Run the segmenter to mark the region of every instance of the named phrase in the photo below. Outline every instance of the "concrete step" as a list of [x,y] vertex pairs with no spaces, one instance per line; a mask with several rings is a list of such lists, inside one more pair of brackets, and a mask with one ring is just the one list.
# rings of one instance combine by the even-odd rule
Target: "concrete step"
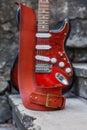
[[82,77],[87,78],[87,63],[74,63],[73,65],[75,76],[80,77]]
[[9,97],[10,103],[12,107],[13,116],[15,121],[17,125],[19,130],[59,130],[87,130],[87,102],[84,100],[80,98],[75,97],[69,98],[67,98],[66,102],[66,106],[64,110],[63,110],[48,112],[35,111],[27,109],[23,106],[21,99],[19,95],[10,95]]
[[74,73],[74,90],[75,94],[83,98],[87,99],[87,63],[75,63],[74,65],[73,63]]
[[13,124],[8,123],[6,124],[0,124],[0,130],[17,130]]

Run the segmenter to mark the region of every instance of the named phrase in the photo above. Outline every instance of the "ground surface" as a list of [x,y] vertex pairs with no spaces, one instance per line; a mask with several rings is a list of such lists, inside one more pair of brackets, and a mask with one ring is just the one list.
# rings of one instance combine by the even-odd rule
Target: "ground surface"
[[[33,130],[34,127],[34,130],[59,130],[57,129],[64,130],[87,130],[87,102],[84,100],[80,98],[75,97],[71,98],[67,98],[66,102],[66,106],[64,110],[57,111],[51,112],[46,112],[34,111],[26,109],[22,104],[22,102],[19,95],[13,95],[15,96],[10,96],[10,102],[14,110],[14,114],[16,111],[18,118],[19,122],[23,123],[21,124],[26,128],[22,130],[27,130],[27,128],[33,128],[28,130]],[[29,117],[29,119],[24,122],[23,121],[22,119],[26,119],[25,118],[25,115],[27,115],[26,117]],[[30,119],[31,118],[32,120],[32,118],[36,118],[35,120],[31,121]],[[31,123],[31,125],[29,124],[29,120],[32,122]]]

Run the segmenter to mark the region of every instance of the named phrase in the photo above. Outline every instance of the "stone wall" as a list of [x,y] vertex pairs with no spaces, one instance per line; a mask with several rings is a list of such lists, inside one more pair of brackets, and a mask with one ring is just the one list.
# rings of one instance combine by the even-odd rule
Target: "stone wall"
[[[71,62],[87,62],[87,55],[86,51],[87,43],[87,10],[87,1],[85,0],[72,0],[74,1],[66,0],[50,0],[51,17],[50,18],[50,29],[52,29],[57,27],[60,25],[64,18],[66,18],[66,17],[70,19],[70,23],[71,27],[70,28],[70,32],[69,37],[66,43],[70,59],[73,61]],[[5,0],[1,0],[0,3],[0,80],[8,80],[10,79],[9,75],[11,66],[15,56],[16,51],[17,53],[18,47],[18,30],[17,30],[15,17],[16,13],[17,5],[13,4],[15,3],[15,0],[11,0],[7,1]],[[36,12],[37,14],[37,0],[22,0],[20,1],[24,2],[33,8]]]

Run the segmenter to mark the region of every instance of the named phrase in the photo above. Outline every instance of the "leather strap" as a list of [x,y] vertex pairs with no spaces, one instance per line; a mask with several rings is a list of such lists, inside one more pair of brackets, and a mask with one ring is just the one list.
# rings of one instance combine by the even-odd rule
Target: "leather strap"
[[60,96],[52,94],[44,94],[36,93],[32,93],[30,97],[30,102],[34,103],[35,104],[40,105],[51,108],[54,109],[52,108],[57,109],[55,108],[59,109],[63,108],[64,104],[64,100],[65,100],[63,96]]

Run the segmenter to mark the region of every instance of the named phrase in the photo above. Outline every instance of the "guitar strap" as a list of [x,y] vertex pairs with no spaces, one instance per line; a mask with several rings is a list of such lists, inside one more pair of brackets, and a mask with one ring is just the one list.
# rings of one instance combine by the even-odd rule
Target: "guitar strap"
[[54,110],[63,109],[65,105],[65,98],[66,97],[62,96],[62,90],[61,86],[52,86],[49,88],[39,88],[36,83],[35,78],[35,59],[34,61],[35,54],[35,50],[36,36],[35,38],[36,30],[36,16],[33,10],[33,9],[30,8],[22,4],[20,4],[20,24],[19,41],[19,49],[18,66],[18,82],[20,94],[24,105],[26,108],[36,110],[49,111]]

